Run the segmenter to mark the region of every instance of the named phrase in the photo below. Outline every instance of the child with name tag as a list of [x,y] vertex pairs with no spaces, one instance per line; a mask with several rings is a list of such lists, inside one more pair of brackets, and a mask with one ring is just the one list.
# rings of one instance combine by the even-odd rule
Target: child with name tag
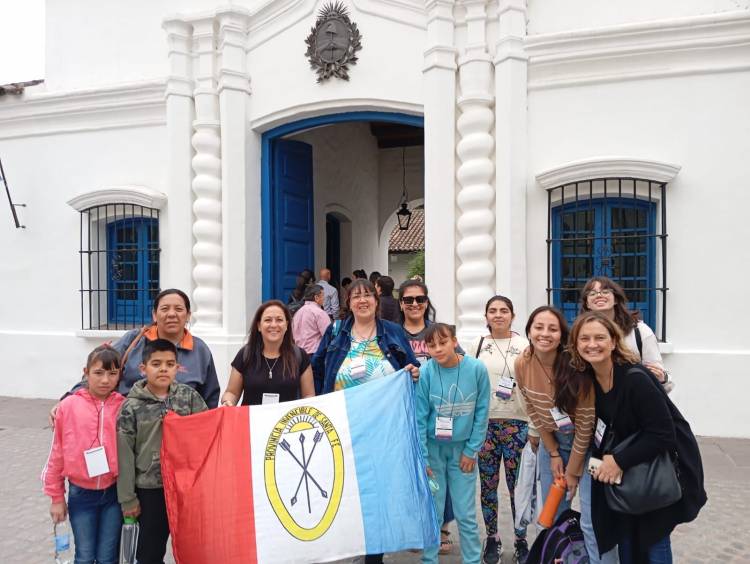
[[516,380],[523,397],[530,420],[541,436],[538,452],[538,462],[543,496],[547,496],[554,479],[563,477],[567,485],[567,495],[560,504],[555,518],[568,508],[576,492],[580,492],[581,524],[589,559],[592,564],[617,562],[617,555],[613,552],[600,557],[591,519],[591,477],[585,470],[594,429],[595,413],[594,405],[595,397],[592,383],[572,368],[566,347],[569,334],[568,325],[561,311],[551,306],[540,306],[532,312],[526,326],[526,334],[531,344],[516,361]]
[[304,350],[293,343],[291,327],[292,319],[289,310],[280,301],[271,300],[262,304],[256,312],[252,321],[247,343],[239,350],[231,364],[231,371],[228,384],[220,402],[220,406],[231,406],[240,405],[262,405],[290,401],[315,395],[313,375],[309,356]]
[[124,517],[139,517],[140,527],[136,556],[139,564],[162,564],[166,551],[166,544],[170,533],[162,479],[160,458],[163,420],[169,411],[184,416],[206,411],[206,403],[198,392],[189,386],[175,381],[178,368],[176,344],[164,339],[155,339],[145,343],[140,368],[145,378],[135,383],[122,406],[117,422],[117,445],[119,473],[117,483],[117,493]]
[[[75,541],[75,561],[113,564],[118,561],[120,533],[122,517],[117,499],[116,486],[118,467],[116,440],[116,419],[125,398],[115,391],[119,383],[121,363],[119,352],[107,345],[101,345],[89,354],[84,372],[84,385],[59,404],[50,453],[42,474],[44,493],[51,498],[50,514],[55,524],[63,522],[68,514]],[[67,505],[65,499],[65,481],[67,477],[69,485]]]
[[[485,316],[489,333],[475,339],[469,349],[470,353],[483,362],[489,372],[491,391],[487,434],[479,455],[478,462],[481,491],[481,506],[487,534],[483,554],[484,564],[497,564],[500,560],[503,550],[498,527],[498,489],[502,467],[510,498],[511,516],[515,523],[514,494],[521,454],[527,441],[528,417],[515,382],[515,360],[525,350],[529,343],[527,339],[512,331],[511,326],[515,317],[512,300],[504,296],[496,295],[489,299],[485,307]],[[515,529],[514,560],[520,564],[524,564],[528,553],[526,537],[526,527]]]
[[[441,323],[435,323],[428,328],[425,338],[431,359],[422,368],[416,391],[416,413],[422,453],[428,464],[427,473],[439,485],[433,495],[438,515],[443,515],[446,485],[449,489],[459,532],[462,561],[466,564],[479,564],[482,553],[475,507],[475,494],[477,475],[476,460],[486,436],[490,393],[489,378],[484,364],[476,359],[456,353],[457,342],[454,327]],[[423,550],[423,563],[438,563],[438,546]]]

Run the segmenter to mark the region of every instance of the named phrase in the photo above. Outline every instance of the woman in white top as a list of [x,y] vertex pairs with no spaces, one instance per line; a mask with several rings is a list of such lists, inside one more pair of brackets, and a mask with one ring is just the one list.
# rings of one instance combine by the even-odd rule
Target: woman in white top
[[[486,564],[498,563],[503,550],[498,530],[498,491],[501,463],[503,464],[506,482],[510,495],[511,513],[515,522],[514,491],[521,454],[527,440],[528,419],[518,390],[515,385],[515,360],[529,344],[527,339],[511,331],[512,322],[515,316],[512,301],[507,297],[495,295],[486,303],[485,314],[489,333],[476,339],[468,352],[484,363],[490,376],[491,394],[487,436],[478,457],[481,488],[481,504],[487,535],[483,558]],[[515,556],[517,562],[524,562],[528,552],[525,529],[515,529]]]
[[668,383],[668,373],[665,368],[659,350],[657,338],[651,328],[642,321],[638,320],[627,308],[628,300],[622,287],[608,277],[598,276],[590,279],[583,288],[581,295],[581,313],[589,311],[596,311],[602,313],[618,325],[624,336],[624,342],[627,346],[638,358],[644,366],[648,368],[665,387],[670,392],[672,383]]

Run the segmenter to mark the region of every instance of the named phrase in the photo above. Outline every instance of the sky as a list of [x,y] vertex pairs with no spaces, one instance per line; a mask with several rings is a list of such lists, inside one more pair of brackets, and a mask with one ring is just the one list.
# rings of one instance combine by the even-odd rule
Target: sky
[[44,78],[44,64],[45,0],[0,0],[0,85],[37,79]]

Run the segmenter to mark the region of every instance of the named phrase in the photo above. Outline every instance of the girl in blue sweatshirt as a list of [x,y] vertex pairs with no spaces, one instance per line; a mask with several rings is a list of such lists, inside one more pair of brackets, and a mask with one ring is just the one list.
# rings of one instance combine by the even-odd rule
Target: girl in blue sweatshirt
[[[439,488],[433,493],[437,514],[442,516],[444,509],[446,485],[450,489],[454,512],[459,530],[461,554],[464,564],[479,564],[481,559],[481,544],[475,511],[476,466],[477,454],[483,444],[487,429],[490,392],[488,373],[483,363],[473,358],[456,353],[457,342],[454,328],[441,322],[429,326],[424,338],[431,358],[420,370],[416,396],[417,419],[422,453],[428,463],[427,474],[437,482]],[[438,563],[438,546],[423,550],[423,563]]]

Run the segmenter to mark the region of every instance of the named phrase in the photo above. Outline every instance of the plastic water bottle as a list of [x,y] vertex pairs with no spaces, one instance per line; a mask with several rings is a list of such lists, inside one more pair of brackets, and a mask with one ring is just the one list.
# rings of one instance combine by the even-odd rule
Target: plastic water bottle
[[136,517],[125,517],[121,532],[120,555],[120,564],[136,564],[136,554],[139,532],[139,525]]
[[55,560],[55,564],[71,564],[73,557],[70,539],[70,530],[67,521],[63,521],[63,522],[55,524],[53,528],[54,536]]

